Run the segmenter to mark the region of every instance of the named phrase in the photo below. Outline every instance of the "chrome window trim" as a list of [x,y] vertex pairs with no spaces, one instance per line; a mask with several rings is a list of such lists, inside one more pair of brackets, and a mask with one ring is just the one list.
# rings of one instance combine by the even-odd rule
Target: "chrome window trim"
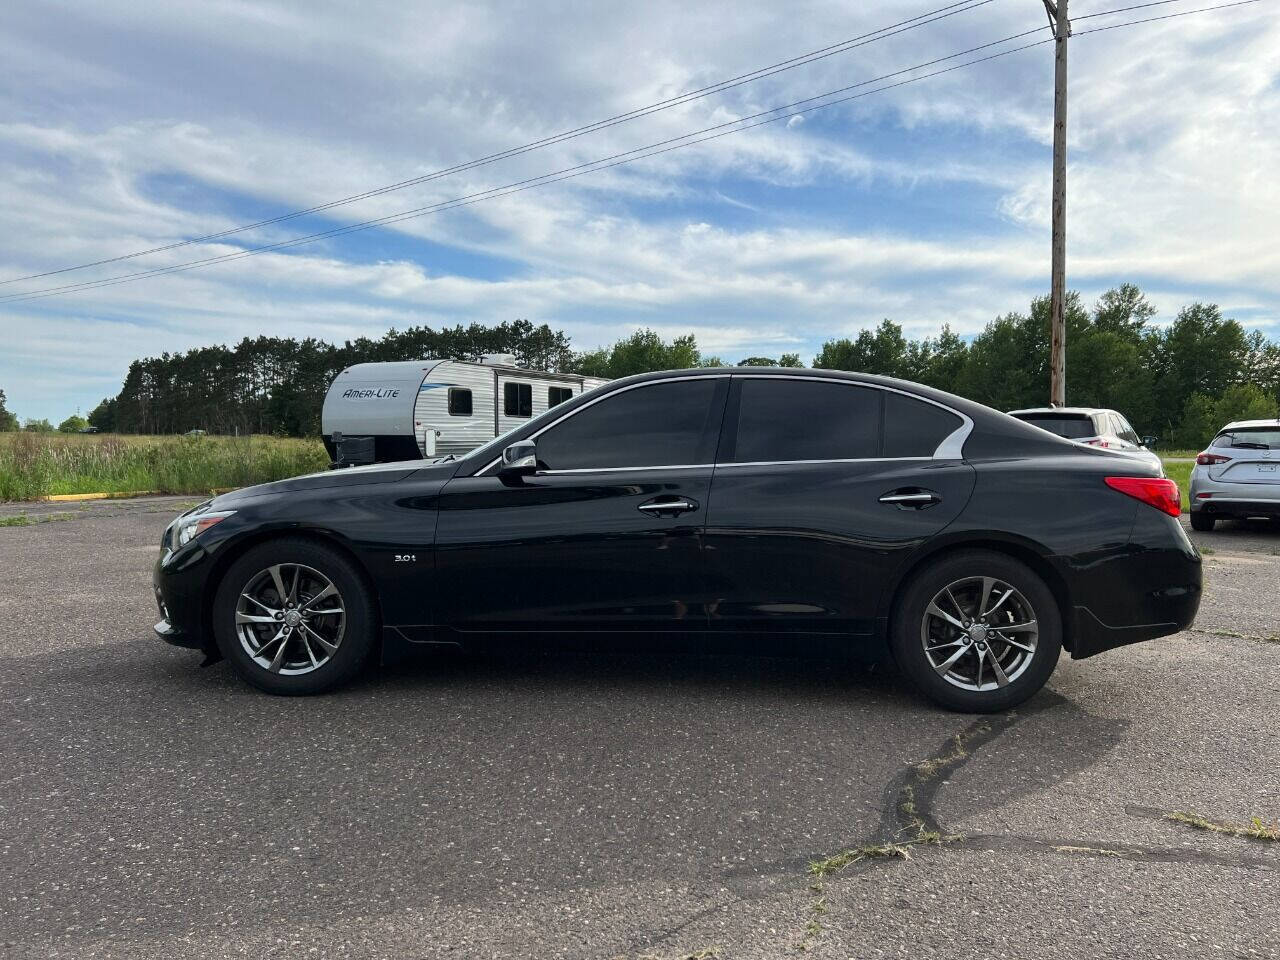
[[[941,441],[931,456],[915,457],[836,458],[830,459],[737,462],[718,462],[714,464],[637,466],[632,467],[582,468],[567,470],[537,471],[537,476],[655,470],[695,469],[796,464],[883,462],[895,461],[963,460],[963,447],[974,426],[973,420],[964,413],[936,400],[890,386],[835,378],[798,375],[723,373],[725,374],[683,376],[643,382],[609,392],[567,413],[524,439],[532,440],[580,412],[607,398],[632,390],[660,384],[691,380],[733,378],[742,379],[803,380],[891,392],[938,407],[961,419],[961,424]],[[472,478],[481,476],[501,461],[499,456],[471,474]]]
[[658,470],[668,471],[681,470],[712,469],[716,465],[708,463],[700,464],[657,465],[635,467],[579,468],[556,470],[537,471],[535,476],[552,476],[591,473],[591,474],[602,473],[636,472]]
[[716,470],[731,468],[765,466],[852,463],[897,462],[910,461],[932,461],[934,457],[922,456],[908,457],[841,458],[794,460],[736,462],[725,462],[716,464]]

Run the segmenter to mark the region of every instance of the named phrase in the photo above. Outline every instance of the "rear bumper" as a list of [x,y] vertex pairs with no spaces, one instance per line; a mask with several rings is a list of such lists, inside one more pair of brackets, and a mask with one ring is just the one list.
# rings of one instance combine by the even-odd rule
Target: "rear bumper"
[[1087,557],[1076,558],[1072,607],[1066,618],[1071,656],[1079,660],[1106,650],[1179,632],[1193,623],[1202,595],[1202,560],[1177,519],[1143,506],[1138,512],[1127,549],[1090,564]]
[[1280,518],[1280,500],[1216,495],[1206,499],[1192,499],[1190,508],[1193,512],[1225,517],[1261,517]]

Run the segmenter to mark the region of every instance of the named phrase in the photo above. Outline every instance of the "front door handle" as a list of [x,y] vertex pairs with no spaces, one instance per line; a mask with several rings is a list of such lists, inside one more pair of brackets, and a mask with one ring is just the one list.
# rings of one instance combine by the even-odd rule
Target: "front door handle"
[[904,488],[885,493],[879,499],[880,503],[896,506],[900,509],[924,509],[941,502],[941,496],[932,491],[920,488]]
[[674,496],[663,496],[638,505],[637,509],[642,512],[660,517],[667,516],[674,517],[686,512],[697,510],[699,506],[697,502],[689,498]]

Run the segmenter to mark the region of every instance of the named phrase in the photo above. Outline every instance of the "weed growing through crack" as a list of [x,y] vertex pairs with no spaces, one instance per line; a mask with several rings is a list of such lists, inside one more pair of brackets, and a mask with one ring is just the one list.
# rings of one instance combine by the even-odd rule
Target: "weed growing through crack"
[[1183,824],[1200,830],[1268,842],[1280,842],[1280,822],[1268,823],[1257,817],[1251,818],[1250,824],[1240,824],[1227,821],[1213,821],[1193,812],[1173,811],[1163,815],[1165,819]]
[[1220,629],[1189,628],[1186,632],[1209,636],[1248,640],[1269,643],[1280,643],[1280,635],[1258,635]]
[[[636,960],[710,960],[721,956],[721,949],[717,946],[709,946],[696,950],[666,957],[656,954],[649,953],[638,955]],[[626,960],[626,957],[618,957],[614,960]]]
[[48,513],[31,515],[22,514],[0,517],[0,527],[14,527],[29,526],[41,523],[67,521],[76,519],[76,515],[72,513]]
[[1056,845],[1051,849],[1061,853],[1068,853],[1085,855],[1106,856],[1122,858],[1126,855],[1125,851],[1114,849],[1074,845]]

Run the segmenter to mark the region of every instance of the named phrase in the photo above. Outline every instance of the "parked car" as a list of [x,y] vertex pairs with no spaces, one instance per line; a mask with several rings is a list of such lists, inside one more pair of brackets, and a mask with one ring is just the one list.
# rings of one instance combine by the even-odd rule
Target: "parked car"
[[742,368],[680,371],[629,377],[572,398],[461,458],[381,464],[320,473],[225,493],[179,516],[165,532],[154,576],[161,639],[228,659],[247,681],[276,694],[316,693],[349,680],[375,654],[389,662],[412,650],[442,645],[474,649],[553,643],[602,652],[625,648],[891,657],[925,694],[950,708],[990,712],[1024,701],[1047,681],[1064,647],[1075,659],[1177,631],[1192,623],[1201,596],[1201,559],[1180,525],[1178,487],[1147,463],[1070,442],[977,403],[901,380],[830,371]]
[[1150,436],[1140,438],[1124,416],[1114,410],[1098,408],[1064,407],[1045,407],[1011,411],[1011,416],[1067,439],[1090,446],[1122,453],[1151,464],[1159,469],[1163,476],[1163,461],[1148,447],[1158,439]]
[[1197,531],[1211,531],[1219,518],[1254,517],[1280,518],[1280,420],[1251,420],[1231,423],[1222,428],[1204,451],[1199,454],[1191,471],[1189,496],[1191,525]]
[[204,430],[199,428],[190,430],[185,433],[186,436],[192,436],[194,437],[205,436],[207,432]]

